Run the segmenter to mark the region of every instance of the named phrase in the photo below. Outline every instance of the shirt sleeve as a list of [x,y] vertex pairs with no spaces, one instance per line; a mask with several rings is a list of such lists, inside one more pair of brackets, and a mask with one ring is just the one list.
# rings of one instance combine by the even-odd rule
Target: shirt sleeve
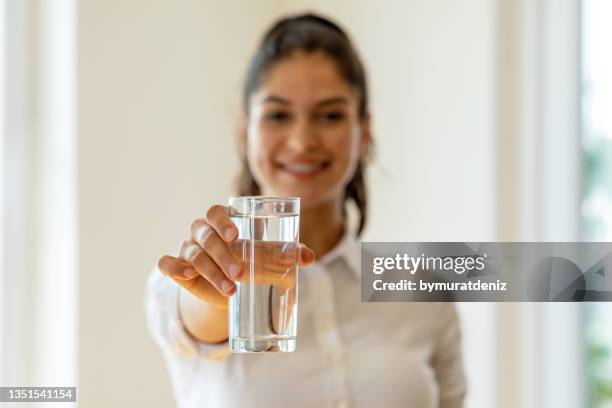
[[157,344],[166,355],[172,355],[185,358],[197,358],[204,361],[222,361],[231,354],[226,341],[214,344],[204,343],[198,340],[189,333],[180,319],[178,307],[178,292],[183,289],[172,280],[161,273],[155,266],[150,273],[147,281],[145,293],[145,307],[148,329]]
[[437,382],[439,386],[440,408],[462,408],[464,405],[464,400],[466,392],[466,385],[461,348],[461,344],[460,321],[454,303],[440,303],[442,310],[440,314],[441,318],[433,359],[433,365]]

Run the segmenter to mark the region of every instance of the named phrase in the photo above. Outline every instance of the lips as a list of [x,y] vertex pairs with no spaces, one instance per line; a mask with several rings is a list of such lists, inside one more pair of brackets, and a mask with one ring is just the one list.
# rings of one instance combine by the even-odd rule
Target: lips
[[305,179],[316,177],[331,165],[330,161],[325,160],[325,161],[310,162],[302,161],[280,162],[276,162],[276,167],[284,174],[292,178]]

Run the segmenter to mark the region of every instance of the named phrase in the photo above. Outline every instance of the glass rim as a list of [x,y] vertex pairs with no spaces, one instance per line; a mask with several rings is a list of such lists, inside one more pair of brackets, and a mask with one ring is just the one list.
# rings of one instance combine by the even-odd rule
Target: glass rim
[[300,201],[300,197],[288,196],[260,196],[230,196],[227,201],[250,200],[252,201],[271,202],[277,201],[282,202],[291,202]]

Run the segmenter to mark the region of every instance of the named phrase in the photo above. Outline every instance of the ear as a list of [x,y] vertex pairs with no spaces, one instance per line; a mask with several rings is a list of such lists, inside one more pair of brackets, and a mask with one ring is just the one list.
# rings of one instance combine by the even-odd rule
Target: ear
[[246,155],[247,138],[248,120],[248,116],[244,110],[240,110],[237,121],[238,123],[238,128],[236,136],[236,143],[241,161]]
[[372,142],[371,127],[371,117],[368,111],[365,116],[362,120],[361,127],[360,155],[360,160],[365,160],[367,156],[370,146]]

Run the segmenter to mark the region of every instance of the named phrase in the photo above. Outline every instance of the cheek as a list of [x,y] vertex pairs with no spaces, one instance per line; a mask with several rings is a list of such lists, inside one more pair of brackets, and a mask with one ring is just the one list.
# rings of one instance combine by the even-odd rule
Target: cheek
[[247,141],[247,159],[252,172],[257,181],[261,184],[262,178],[272,170],[272,163],[270,159],[274,150],[276,147],[275,138],[267,136],[257,128],[253,128],[249,133]]
[[348,131],[345,137],[336,139],[333,145],[329,146],[330,151],[334,152],[336,167],[335,173],[345,181],[348,181],[352,176],[357,166],[359,159],[359,146],[360,134],[357,128]]

